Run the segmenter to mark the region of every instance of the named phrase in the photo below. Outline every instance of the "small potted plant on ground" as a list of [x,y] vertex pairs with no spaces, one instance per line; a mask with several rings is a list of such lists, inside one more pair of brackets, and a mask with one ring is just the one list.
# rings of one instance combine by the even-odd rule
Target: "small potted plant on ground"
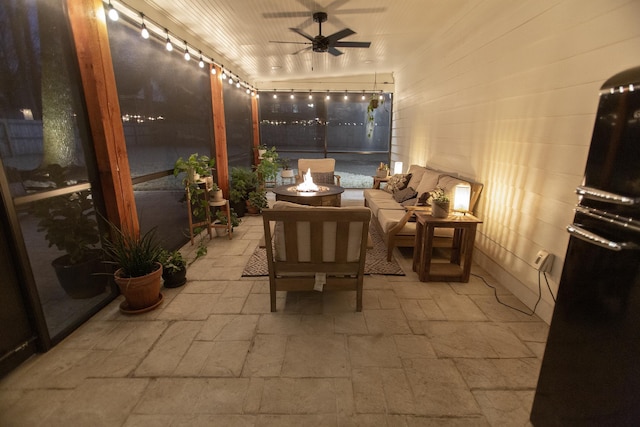
[[158,261],[163,248],[156,242],[156,228],[151,229],[141,236],[120,229],[114,225],[110,224],[111,231],[110,236],[105,242],[103,247],[108,257],[118,268],[114,274],[114,278],[126,300],[120,306],[121,311],[130,314],[142,313],[153,309],[160,305],[164,296],[160,293],[162,273],[162,264]]
[[164,282],[164,286],[168,288],[173,288],[181,286],[186,282],[187,263],[180,251],[176,250],[172,251],[165,250],[163,249],[159,257],[159,262],[163,265],[162,275]]
[[431,194],[432,198],[431,202],[432,206],[432,216],[438,218],[445,218],[449,215],[450,200],[443,189],[437,187]]
[[[225,212],[221,210],[217,210],[215,216],[216,214],[217,223],[223,225],[227,225],[229,220]],[[231,216],[231,222],[232,230],[239,225],[241,221],[235,211],[232,209],[230,210]],[[217,236],[221,237],[227,234],[227,230],[223,228],[216,228],[216,232]]]
[[230,173],[231,180],[230,199],[239,217],[243,216],[246,211],[246,201],[250,192],[255,190],[258,186],[257,174],[249,168],[241,167],[232,167]]
[[266,191],[262,190],[254,190],[249,193],[247,203],[247,209],[250,214],[259,214],[263,209],[268,207],[268,201],[266,195]]

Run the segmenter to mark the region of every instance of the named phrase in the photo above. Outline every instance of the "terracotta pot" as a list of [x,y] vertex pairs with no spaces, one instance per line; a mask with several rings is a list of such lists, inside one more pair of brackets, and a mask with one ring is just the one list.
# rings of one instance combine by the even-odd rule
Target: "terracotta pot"
[[151,273],[140,277],[122,277],[123,269],[118,269],[114,274],[115,281],[118,285],[122,294],[124,295],[127,305],[128,311],[139,311],[157,304],[160,297],[160,290],[162,283],[162,265],[156,262],[157,269]]
[[444,218],[448,217],[449,211],[450,202],[432,202],[432,216],[438,218]]

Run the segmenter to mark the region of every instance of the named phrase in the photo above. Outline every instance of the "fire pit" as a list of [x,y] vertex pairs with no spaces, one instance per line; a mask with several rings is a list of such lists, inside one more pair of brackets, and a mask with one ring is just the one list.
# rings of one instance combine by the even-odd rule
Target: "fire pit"
[[277,187],[273,189],[277,201],[284,201],[313,206],[341,206],[341,195],[344,191],[344,188],[335,185],[325,184],[317,185],[312,181],[310,170],[304,175],[304,181],[297,185],[285,185]]

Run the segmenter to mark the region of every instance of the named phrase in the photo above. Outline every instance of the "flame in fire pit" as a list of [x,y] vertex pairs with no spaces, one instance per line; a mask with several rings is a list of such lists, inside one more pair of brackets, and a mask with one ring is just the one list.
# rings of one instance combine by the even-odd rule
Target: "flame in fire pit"
[[310,170],[309,168],[305,174],[304,174],[303,178],[303,182],[297,185],[296,190],[300,192],[314,192],[319,191],[319,187],[313,182]]

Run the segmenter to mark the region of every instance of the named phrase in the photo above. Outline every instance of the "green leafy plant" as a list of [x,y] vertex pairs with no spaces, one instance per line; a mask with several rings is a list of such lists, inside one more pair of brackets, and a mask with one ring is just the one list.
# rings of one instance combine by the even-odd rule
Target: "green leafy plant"
[[285,170],[291,169],[290,164],[291,160],[288,158],[284,157],[279,159],[280,166]]
[[367,133],[367,137],[371,137],[373,133],[375,116],[374,112],[378,107],[384,103],[384,98],[380,96],[380,95],[376,93],[372,93],[367,108],[367,126],[368,130]]
[[448,203],[451,201],[450,200],[443,188],[437,187],[432,193],[431,191],[432,201],[435,203]]
[[234,203],[244,203],[247,199],[249,193],[257,188],[258,184],[257,176],[255,172],[248,168],[242,167],[233,167],[230,172],[231,183],[230,198]]
[[205,217],[206,209],[208,209],[208,205],[204,196],[205,189],[200,181],[201,177],[210,177],[215,164],[215,159],[207,156],[193,153],[185,161],[181,156],[175,163],[173,173],[176,177],[184,172],[185,175],[182,180],[184,186],[191,204],[193,216],[199,220],[201,220]]
[[187,262],[184,258],[181,252],[177,250],[171,251],[164,249],[161,250],[158,261],[162,264],[163,268],[163,272],[171,273],[175,273],[178,271],[186,269],[187,265]]
[[262,190],[256,190],[248,193],[248,203],[249,203],[260,211],[263,209],[268,207],[268,200],[266,195],[266,191]]
[[[48,242],[50,247],[54,246],[58,249],[66,252],[68,256],[68,263],[72,265],[84,261],[100,241],[98,228],[90,190],[84,190],[42,200],[34,205],[33,214],[40,219],[37,225],[37,230],[46,233],[45,238]],[[66,177],[66,169],[56,164],[48,166],[43,172],[44,176],[55,184],[57,188],[67,187],[70,181]]]
[[276,179],[278,172],[280,167],[278,158],[279,156],[276,150],[276,146],[273,146],[264,153],[258,165],[256,165],[255,170],[260,184],[264,185],[265,181],[271,181]]
[[[220,223],[224,225],[228,224],[228,218],[225,212],[219,209],[216,213],[216,218]],[[232,229],[240,225],[241,220],[233,209],[230,210],[231,216],[231,221]]]
[[110,235],[105,241],[103,247],[109,259],[121,268],[123,273],[123,277],[140,277],[148,274],[156,270],[159,259],[163,249],[157,241],[156,236],[157,231],[155,227],[140,236],[126,232],[122,230],[113,224],[109,223],[111,231]]
[[193,153],[185,160],[181,157],[178,158],[175,163],[173,173],[176,177],[182,173],[184,173],[183,183],[185,186],[196,182],[196,174],[200,176],[212,176],[212,171],[215,165],[215,159],[205,155],[200,155],[197,153]]

